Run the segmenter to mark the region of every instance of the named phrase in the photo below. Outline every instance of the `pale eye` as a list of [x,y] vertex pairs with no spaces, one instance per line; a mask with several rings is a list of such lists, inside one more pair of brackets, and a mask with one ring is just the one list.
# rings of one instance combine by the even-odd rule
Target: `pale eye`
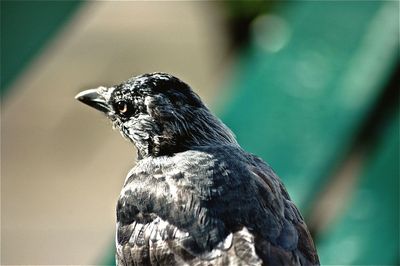
[[128,110],[128,104],[124,101],[119,101],[121,102],[117,102],[116,106],[119,113],[123,114],[127,112]]
[[135,114],[135,107],[132,102],[128,101],[120,100],[122,101],[115,102],[113,105],[113,107],[116,113],[119,114],[120,117],[124,118],[128,118]]

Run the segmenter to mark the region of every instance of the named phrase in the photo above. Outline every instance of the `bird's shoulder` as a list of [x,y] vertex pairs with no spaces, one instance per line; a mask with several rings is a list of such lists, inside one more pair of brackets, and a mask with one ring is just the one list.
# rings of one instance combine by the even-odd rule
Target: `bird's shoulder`
[[[248,230],[243,226],[234,229],[225,223],[221,211],[234,203],[226,201],[234,195],[229,187],[229,179],[233,173],[232,162],[221,154],[222,148],[203,148],[187,151],[167,157],[147,158],[140,160],[128,175],[117,204],[117,257],[121,264],[149,264],[159,261],[169,264],[179,264],[186,262],[202,265],[203,261],[206,265],[213,264],[256,265],[260,261],[255,253],[254,238]],[[220,202],[220,198],[226,198],[225,202]]]
[[[206,261],[221,260],[231,257],[237,260],[234,264],[245,261],[264,262],[275,264],[317,264],[315,249],[308,231],[298,210],[291,200],[282,183],[272,169],[261,159],[244,151],[240,147],[225,146],[202,147],[168,156],[141,159],[128,175],[117,206],[118,231],[117,240],[120,248],[130,250],[131,258],[145,258],[141,252],[146,252],[148,258],[157,257],[153,254],[162,254],[162,260]],[[139,248],[141,242],[148,243],[146,248]],[[238,254],[247,254],[244,261]],[[240,246],[248,248],[241,253]],[[153,250],[154,243],[158,243]]]
[[[233,185],[240,181],[246,182],[250,179],[243,178],[250,173],[249,162],[249,156],[239,148],[229,145],[223,145],[219,146],[203,146],[190,150],[174,154],[170,156],[150,157],[140,160],[132,170],[128,174],[125,182],[124,187],[135,187],[138,189],[147,189],[149,184],[157,185],[168,184],[170,189],[176,186],[186,192],[190,191],[199,194],[198,196],[205,197],[212,196],[206,194],[215,194],[219,191],[206,191],[208,190],[196,191],[200,188],[205,189],[209,188],[214,190],[218,187],[228,186]],[[141,185],[136,187],[140,183]]]

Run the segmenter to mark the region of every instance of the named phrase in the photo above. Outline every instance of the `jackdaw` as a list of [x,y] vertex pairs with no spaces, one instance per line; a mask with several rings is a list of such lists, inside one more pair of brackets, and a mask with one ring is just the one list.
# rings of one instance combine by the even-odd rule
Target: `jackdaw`
[[116,261],[118,265],[318,265],[319,261],[313,241],[301,215],[289,196],[283,184],[268,164],[258,157],[243,150],[236,141],[233,134],[203,103],[187,84],[174,76],[164,73],[152,73],[134,77],[116,86],[86,90],[75,96],[78,100],[104,113],[119,132],[137,148],[138,161],[127,176],[117,203]]

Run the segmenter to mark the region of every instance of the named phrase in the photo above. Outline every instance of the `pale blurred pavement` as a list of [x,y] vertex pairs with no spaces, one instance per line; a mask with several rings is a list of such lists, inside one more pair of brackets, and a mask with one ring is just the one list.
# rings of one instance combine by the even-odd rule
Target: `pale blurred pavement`
[[115,203],[127,171],[135,164],[135,149],[117,133],[113,131],[109,122],[100,114],[74,100],[74,95],[81,90],[101,85],[112,85],[135,75],[147,72],[162,71],[174,74],[191,84],[207,103],[213,103],[223,79],[227,52],[227,34],[223,25],[223,15],[215,3],[185,2],[99,2],[86,3],[57,36],[33,62],[13,85],[2,105],[2,124],[1,225],[1,264],[79,264],[84,265],[98,263],[109,249],[114,237]]

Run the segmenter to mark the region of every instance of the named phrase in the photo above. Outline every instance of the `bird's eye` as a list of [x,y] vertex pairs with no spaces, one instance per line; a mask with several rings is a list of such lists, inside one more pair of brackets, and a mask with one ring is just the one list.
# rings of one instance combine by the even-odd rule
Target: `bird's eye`
[[114,110],[121,116],[126,118],[131,116],[135,113],[135,109],[133,105],[129,102],[123,101],[119,101],[114,104]]
[[121,101],[116,103],[116,107],[119,113],[123,114],[127,112],[128,110],[128,105],[125,101]]

